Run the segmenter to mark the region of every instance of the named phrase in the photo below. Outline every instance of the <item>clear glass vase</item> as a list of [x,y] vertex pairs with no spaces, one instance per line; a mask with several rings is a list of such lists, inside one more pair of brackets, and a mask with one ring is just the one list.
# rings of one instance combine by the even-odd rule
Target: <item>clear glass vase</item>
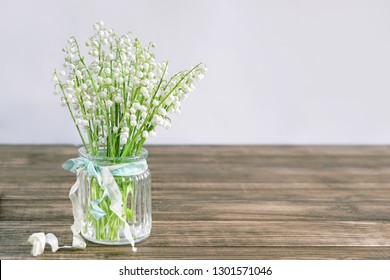
[[[100,180],[99,176],[93,175],[86,169],[78,174],[78,179],[81,187],[78,190],[78,196],[83,212],[82,228],[81,233],[84,238],[95,243],[110,245],[119,245],[130,244],[129,240],[125,236],[125,222],[115,214],[110,207],[111,202],[103,183]],[[128,223],[133,240],[137,243],[147,238],[150,234],[152,226],[151,197],[151,174],[146,164],[146,169],[136,175],[120,174],[111,171],[116,184],[120,192],[121,198],[122,218]],[[92,156],[86,153],[84,148],[80,148],[79,153],[80,157],[92,163],[99,168],[107,167],[111,170],[116,167],[138,165],[142,162],[146,163],[146,159],[148,154],[147,150],[142,149],[139,155],[133,157],[119,158],[110,158],[103,156]]]

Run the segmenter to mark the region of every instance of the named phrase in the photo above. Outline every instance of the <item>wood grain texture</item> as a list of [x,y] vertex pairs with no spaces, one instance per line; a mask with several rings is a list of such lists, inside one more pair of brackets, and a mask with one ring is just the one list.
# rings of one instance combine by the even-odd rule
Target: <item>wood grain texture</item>
[[[386,146],[150,146],[148,162],[152,173],[153,227],[150,238],[138,244],[138,252],[134,255],[128,246],[105,246],[89,243],[85,250],[63,250],[53,254],[49,249],[37,259],[390,259],[390,147]],[[77,148],[72,146],[16,146],[2,145],[0,149],[0,259],[30,259],[30,248],[26,238],[32,233],[42,231],[55,233],[63,245],[71,242],[72,213],[68,193],[76,177],[62,169],[61,165],[66,159],[77,156]]]

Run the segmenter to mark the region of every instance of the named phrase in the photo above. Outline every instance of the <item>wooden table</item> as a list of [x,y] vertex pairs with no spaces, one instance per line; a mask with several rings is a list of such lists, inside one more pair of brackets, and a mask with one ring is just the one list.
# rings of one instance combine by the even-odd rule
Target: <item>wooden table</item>
[[[138,244],[138,252],[134,255],[128,246],[105,246],[88,243],[86,250],[63,250],[53,253],[48,249],[36,259],[390,259],[390,147],[380,146],[149,146],[149,167],[152,172],[153,184],[153,228],[150,238]],[[32,259],[27,238],[32,233],[42,231],[55,233],[63,244],[71,243],[70,226],[73,220],[68,192],[76,177],[59,167],[64,160],[76,156],[76,148],[72,146],[6,146],[0,146],[0,259]]]

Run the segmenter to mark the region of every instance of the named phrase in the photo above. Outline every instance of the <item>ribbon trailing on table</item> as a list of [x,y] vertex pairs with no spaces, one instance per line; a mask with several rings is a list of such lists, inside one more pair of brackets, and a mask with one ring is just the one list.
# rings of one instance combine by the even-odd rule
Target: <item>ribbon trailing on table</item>
[[98,183],[104,190],[102,197],[96,200],[90,202],[91,208],[90,212],[96,220],[107,214],[99,207],[99,203],[107,196],[110,201],[110,209],[120,220],[124,222],[124,233],[125,237],[131,244],[133,252],[136,252],[135,242],[131,233],[130,226],[122,216],[122,210],[121,193],[118,186],[113,176],[132,176],[141,174],[147,170],[148,166],[145,159],[141,159],[135,162],[125,163],[107,166],[100,166],[93,162],[81,157],[67,160],[62,166],[64,169],[77,174],[77,179],[75,183],[72,187],[69,193],[69,197],[72,203],[72,207],[74,222],[71,228],[73,235],[73,239],[72,246],[58,246],[58,240],[55,235],[51,233],[45,234],[41,232],[32,234],[27,241],[33,245],[31,253],[35,256],[42,254],[46,243],[50,244],[54,253],[59,249],[64,248],[74,248],[83,249],[87,246],[80,234],[82,225],[83,211],[78,198],[77,193],[78,188],[85,188],[86,177],[87,175],[95,177]]

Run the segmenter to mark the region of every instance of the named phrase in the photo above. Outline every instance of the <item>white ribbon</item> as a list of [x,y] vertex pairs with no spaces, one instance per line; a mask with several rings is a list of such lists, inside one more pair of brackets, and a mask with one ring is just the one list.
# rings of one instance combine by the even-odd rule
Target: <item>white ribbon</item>
[[80,182],[85,182],[85,178],[86,174],[85,170],[79,169],[77,172],[77,178],[76,182],[72,187],[69,193],[69,197],[72,203],[72,207],[74,222],[71,228],[73,235],[73,240],[71,246],[58,246],[58,239],[54,234],[50,233],[46,234],[42,232],[33,234],[29,237],[28,242],[33,245],[31,252],[32,256],[37,256],[43,253],[45,248],[46,243],[50,245],[52,249],[52,252],[56,252],[58,249],[67,248],[75,248],[82,249],[86,248],[86,244],[84,240],[80,235],[82,223],[83,216],[83,212],[82,208],[80,204],[76,193],[80,185]]
[[[86,248],[86,243],[80,234],[82,226],[83,214],[83,210],[80,204],[77,194],[78,187],[85,188],[86,177],[88,173],[85,167],[79,167],[77,170],[77,179],[75,183],[72,187],[69,193],[69,197],[72,203],[72,207],[74,222],[71,228],[73,235],[73,241],[71,246],[58,246],[58,239],[54,234],[50,233],[46,234],[42,232],[33,234],[28,238],[28,242],[33,245],[31,253],[33,256],[37,256],[43,253],[45,248],[46,243],[50,245],[53,253],[59,249],[66,248],[73,248],[82,249]],[[136,252],[135,242],[131,232],[130,226],[122,216],[122,208],[121,193],[117,184],[112,174],[112,172],[128,167],[126,164],[120,164],[112,166],[99,167],[101,179],[101,185],[107,192],[108,197],[110,201],[110,208],[120,220],[124,222],[124,234],[126,239],[128,240],[132,247],[132,251]],[[136,175],[140,173],[141,169],[135,171]],[[148,165],[144,166],[142,169],[146,170]]]
[[102,178],[102,182],[103,186],[105,186],[108,193],[108,196],[110,200],[110,207],[111,211],[115,213],[120,220],[124,222],[124,233],[125,237],[130,243],[132,247],[132,251],[134,252],[138,251],[135,246],[134,248],[135,242],[132,236],[130,227],[126,220],[122,216],[122,208],[121,193],[117,185],[115,180],[110,171],[109,167],[101,167],[100,171]]

